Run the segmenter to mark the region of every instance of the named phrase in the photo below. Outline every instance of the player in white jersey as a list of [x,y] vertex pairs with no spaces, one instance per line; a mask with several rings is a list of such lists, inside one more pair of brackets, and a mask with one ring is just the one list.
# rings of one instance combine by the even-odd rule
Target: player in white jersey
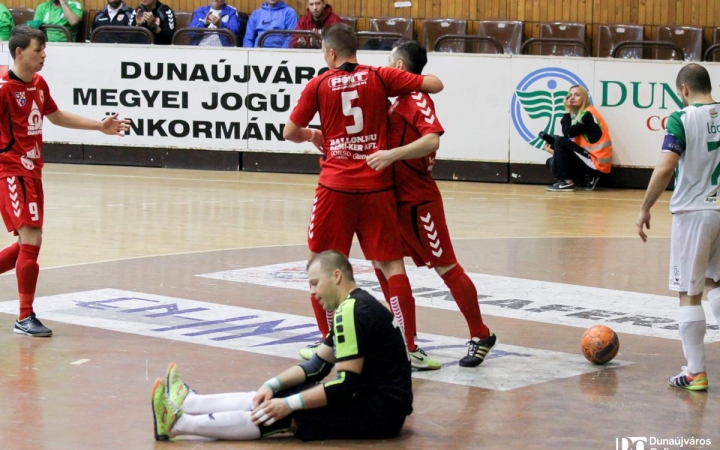
[[650,229],[650,209],[664,191],[677,168],[675,188],[670,203],[670,210],[673,215],[670,258],[670,289],[679,292],[680,304],[678,319],[680,336],[687,364],[678,375],[670,377],[668,381],[671,386],[698,391],[707,390],[708,384],[705,363],[704,337],[706,330],[705,314],[701,302],[706,277],[712,286],[708,296],[713,314],[720,323],[720,205],[717,200],[720,171],[720,107],[711,96],[712,87],[708,71],[700,64],[688,64],[681,69],[676,80],[677,93],[685,106],[681,111],[673,112],[668,119],[660,160],[653,173],[637,221],[638,232],[643,242],[648,239],[643,227]]

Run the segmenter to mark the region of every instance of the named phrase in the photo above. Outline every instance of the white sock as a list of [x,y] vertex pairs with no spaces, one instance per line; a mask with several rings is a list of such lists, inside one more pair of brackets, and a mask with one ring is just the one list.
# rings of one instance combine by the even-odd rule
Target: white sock
[[189,414],[184,414],[176,421],[171,430],[171,435],[176,436],[187,435],[226,440],[246,440],[259,439],[261,435],[260,429],[252,423],[250,411],[233,411],[231,412],[223,412],[193,416]]
[[222,394],[200,395],[190,391],[183,404],[182,408],[183,414],[196,415],[233,411],[252,411],[252,401],[256,393],[254,390],[250,392],[228,393]]
[[711,310],[718,324],[720,324],[720,288],[716,288],[708,292],[707,296],[710,304]]
[[684,306],[679,308],[679,313],[678,318],[680,335],[683,347],[683,351],[688,363],[688,370],[694,374],[705,371],[705,361],[704,338],[706,330],[706,325],[705,314],[702,306]]

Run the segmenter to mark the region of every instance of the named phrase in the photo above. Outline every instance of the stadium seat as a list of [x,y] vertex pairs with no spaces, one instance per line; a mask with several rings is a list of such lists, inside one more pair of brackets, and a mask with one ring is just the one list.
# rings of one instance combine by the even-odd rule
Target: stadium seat
[[175,11],[176,30],[184,28],[188,28],[192,19],[193,13],[191,12],[179,11]]
[[[569,39],[585,43],[586,24],[582,23],[562,22],[549,22],[540,24],[540,38],[565,39]],[[552,44],[543,44],[539,46],[541,55],[564,56],[584,56],[579,46]]]
[[[657,40],[662,41],[668,41],[677,45],[683,50],[686,61],[699,61],[702,57],[702,28],[698,27],[670,26],[660,26],[657,30]],[[672,50],[657,49],[655,59],[670,59]]]
[[[467,34],[467,21],[460,19],[426,19],[423,23],[423,30],[422,43],[429,52],[434,50],[436,40],[445,35],[462,35]],[[457,52],[461,53],[466,51],[466,42],[454,42],[456,43],[447,44],[443,47],[449,52]]]
[[14,22],[16,26],[34,20],[35,10],[31,8],[8,8],[13,18]]
[[400,33],[404,39],[412,40],[414,37],[414,20],[410,18],[372,18],[370,21],[370,31],[377,32]]
[[[519,21],[488,21],[479,21],[478,35],[491,37],[498,41],[502,46],[505,54],[519,54],[522,42],[523,30],[523,23]],[[476,43],[474,53],[495,53],[495,50],[489,45],[485,43]]]
[[349,16],[345,16],[341,15],[340,17],[343,22],[350,26],[353,30],[357,30],[357,17]]
[[[597,41],[596,53],[597,57],[611,57],[613,50],[620,42],[627,41],[643,41],[643,26],[639,25],[628,25],[616,24],[614,25],[600,25]],[[620,58],[631,59],[642,59],[642,48],[629,48],[618,55]]]

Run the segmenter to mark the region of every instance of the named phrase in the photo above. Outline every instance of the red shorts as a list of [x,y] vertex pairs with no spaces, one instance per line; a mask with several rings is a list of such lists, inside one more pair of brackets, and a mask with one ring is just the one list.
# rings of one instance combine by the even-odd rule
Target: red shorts
[[43,224],[44,199],[43,194],[42,183],[40,179],[15,176],[10,177],[0,178],[0,211],[7,230],[11,232],[15,232],[24,225],[35,228],[40,228]]
[[399,218],[401,234],[405,245],[406,255],[411,257],[418,267],[425,266],[429,268],[449,266],[457,263],[445,218],[442,201],[432,201],[427,203],[399,203],[397,209]]
[[310,251],[317,253],[328,250],[335,250],[347,256],[350,251],[354,234],[357,234],[360,245],[366,259],[377,261],[390,261],[402,259],[404,254],[397,221],[397,215],[394,191],[390,189],[383,192],[350,194],[332,191],[320,186],[316,190],[308,231],[308,243]]

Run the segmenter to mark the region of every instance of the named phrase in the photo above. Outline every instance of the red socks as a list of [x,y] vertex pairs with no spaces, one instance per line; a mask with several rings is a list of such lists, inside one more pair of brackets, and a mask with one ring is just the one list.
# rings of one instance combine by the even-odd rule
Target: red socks
[[16,242],[10,246],[0,251],[0,273],[6,272],[15,268],[19,253],[20,249],[20,245]]
[[392,312],[405,332],[405,337],[409,351],[413,352],[418,350],[414,340],[416,332],[415,301],[411,289],[408,277],[403,274],[391,276],[388,280],[388,290],[390,301],[389,301]]
[[19,247],[19,253],[16,264],[16,274],[18,282],[18,286],[20,305],[20,309],[19,320],[26,318],[33,312],[33,305],[39,270],[39,266],[37,263],[40,247],[22,243]]
[[467,322],[471,337],[476,337],[483,339],[489,337],[489,330],[483,322],[478,302],[477,289],[459,264],[452,269],[445,273],[442,277]]

